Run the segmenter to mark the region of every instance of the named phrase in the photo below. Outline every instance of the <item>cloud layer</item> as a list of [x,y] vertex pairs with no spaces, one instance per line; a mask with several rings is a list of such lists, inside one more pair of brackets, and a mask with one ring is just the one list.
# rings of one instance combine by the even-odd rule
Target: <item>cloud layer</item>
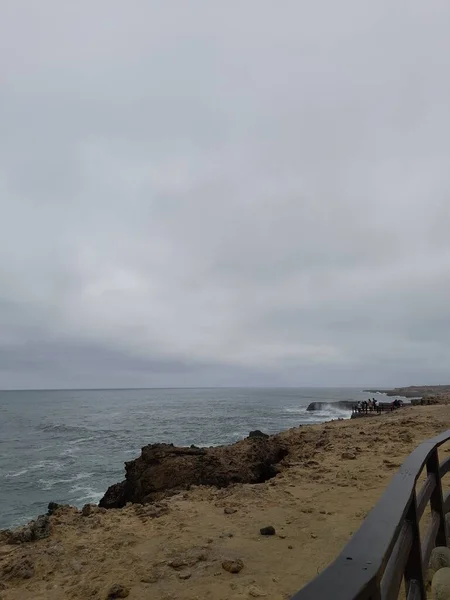
[[449,381],[450,207],[450,78],[449,2],[362,2],[358,0],[308,2],[287,0],[280,5],[263,0],[235,3],[138,1],[129,4],[117,1],[62,3],[52,0],[16,2],[5,0],[0,23],[0,388],[205,385],[382,385]]

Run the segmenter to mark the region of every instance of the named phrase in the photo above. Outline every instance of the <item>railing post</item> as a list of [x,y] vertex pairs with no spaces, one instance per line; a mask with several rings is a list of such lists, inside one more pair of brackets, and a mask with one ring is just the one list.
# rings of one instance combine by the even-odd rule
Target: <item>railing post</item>
[[404,574],[406,586],[406,597],[408,597],[409,590],[412,585],[416,586],[420,595],[420,600],[426,600],[426,595],[423,568],[419,523],[417,516],[417,502],[416,493],[414,489],[408,511],[405,519],[410,522],[412,526],[412,530],[413,538],[410,553],[406,565]]
[[444,508],[442,488],[439,466],[438,449],[435,447],[428,459],[426,466],[428,474],[432,473],[436,479],[436,485],[431,495],[430,500],[431,510],[439,515],[439,528],[437,533],[435,542],[436,546],[447,546],[447,540]]

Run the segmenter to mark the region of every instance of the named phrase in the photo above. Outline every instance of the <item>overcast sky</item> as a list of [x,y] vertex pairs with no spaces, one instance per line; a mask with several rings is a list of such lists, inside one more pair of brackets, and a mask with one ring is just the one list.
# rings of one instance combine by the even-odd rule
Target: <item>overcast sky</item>
[[0,0],[0,388],[252,385],[385,385],[450,382],[450,2],[446,0],[320,0],[246,1],[190,0],[81,0]]

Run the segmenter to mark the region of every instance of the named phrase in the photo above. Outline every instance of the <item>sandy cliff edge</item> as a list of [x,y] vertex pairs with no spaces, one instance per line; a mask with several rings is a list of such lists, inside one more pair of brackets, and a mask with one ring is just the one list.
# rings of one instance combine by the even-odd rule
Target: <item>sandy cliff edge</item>
[[[263,483],[255,484],[238,483],[221,489],[199,485],[150,504],[136,504],[113,510],[94,507],[84,515],[75,508],[58,509],[49,519],[50,537],[12,546],[4,534],[0,534],[0,597],[4,600],[51,600],[126,597],[137,599],[152,598],[164,600],[234,600],[264,596],[276,600],[287,599],[334,559],[380,496],[396,469],[418,443],[448,428],[450,421],[450,406],[409,407],[395,413],[374,418],[299,427],[272,437],[289,450],[279,464],[279,474]],[[226,560],[242,561],[243,567],[237,574],[226,571],[222,565]],[[269,525],[275,527],[276,535],[262,536],[259,529]]]

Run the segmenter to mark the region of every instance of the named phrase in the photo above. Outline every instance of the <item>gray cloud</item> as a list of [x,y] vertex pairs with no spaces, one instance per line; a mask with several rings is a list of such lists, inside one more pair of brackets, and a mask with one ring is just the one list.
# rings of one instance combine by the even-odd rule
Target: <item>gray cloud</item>
[[447,382],[449,358],[450,224],[450,116],[450,45],[447,29],[450,7],[447,2],[367,3],[358,1],[284,2],[281,7],[264,0],[221,6],[198,0],[187,3],[98,1],[71,6],[50,0],[33,3],[3,3],[0,32],[0,388],[183,385],[389,385],[418,382]]

